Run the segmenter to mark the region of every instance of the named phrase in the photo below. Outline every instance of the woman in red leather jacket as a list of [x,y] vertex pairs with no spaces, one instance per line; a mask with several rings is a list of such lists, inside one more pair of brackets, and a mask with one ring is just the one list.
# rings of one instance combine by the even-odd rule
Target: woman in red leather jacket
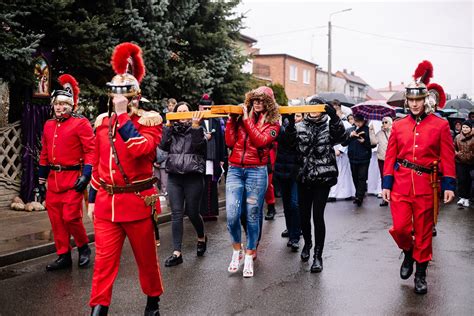
[[243,258],[243,250],[241,246],[241,224],[240,219],[242,211],[246,212],[247,232],[247,241],[243,277],[253,277],[253,255],[256,249],[263,213],[264,198],[268,183],[267,165],[269,161],[269,153],[272,143],[277,137],[280,127],[278,122],[280,117],[273,93],[271,88],[263,86],[249,92],[243,105],[243,115],[237,117],[232,114],[227,123],[225,134],[226,145],[232,150],[229,159],[229,168],[226,185],[226,196],[227,226],[231,237],[233,249],[232,259],[228,268],[229,272],[234,273],[238,271],[240,263]]

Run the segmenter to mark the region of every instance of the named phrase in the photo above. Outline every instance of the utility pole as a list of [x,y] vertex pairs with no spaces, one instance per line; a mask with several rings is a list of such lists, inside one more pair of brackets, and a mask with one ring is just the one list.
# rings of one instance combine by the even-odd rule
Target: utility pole
[[348,8],[343,10],[334,12],[329,15],[328,26],[328,92],[331,92],[332,86],[332,30],[331,19],[332,15],[339,13],[350,11],[352,10],[352,8]]

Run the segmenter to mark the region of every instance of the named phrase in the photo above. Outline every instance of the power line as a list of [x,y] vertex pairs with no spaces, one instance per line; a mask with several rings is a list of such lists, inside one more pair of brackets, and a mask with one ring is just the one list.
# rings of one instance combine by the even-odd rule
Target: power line
[[344,27],[335,25],[332,26],[334,27],[353,32],[369,35],[384,38],[401,41],[415,43],[434,46],[447,47],[452,48],[469,49],[473,51],[474,47],[464,46],[460,46],[443,44],[428,42],[418,41],[407,39],[400,38],[384,35],[374,33],[366,32],[361,31]]
[[303,31],[318,29],[327,27],[326,25],[322,25],[322,26],[313,27],[301,29],[292,30],[283,32],[266,34],[255,36],[259,38],[264,37],[276,36],[279,35],[293,33]]

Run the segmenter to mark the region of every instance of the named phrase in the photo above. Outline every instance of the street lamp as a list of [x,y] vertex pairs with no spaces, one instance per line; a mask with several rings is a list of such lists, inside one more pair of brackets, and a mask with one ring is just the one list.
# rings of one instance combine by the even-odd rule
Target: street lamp
[[349,8],[347,9],[346,9],[334,12],[329,15],[328,26],[328,92],[332,91],[331,90],[332,75],[331,54],[332,53],[331,46],[331,19],[332,15],[333,15],[344,12],[351,11],[352,9],[353,8]]

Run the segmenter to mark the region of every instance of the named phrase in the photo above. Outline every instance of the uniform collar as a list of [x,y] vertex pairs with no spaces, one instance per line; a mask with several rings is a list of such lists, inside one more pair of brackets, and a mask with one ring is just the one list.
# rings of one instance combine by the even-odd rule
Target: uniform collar
[[426,118],[427,116],[427,115],[424,111],[421,115],[417,116],[413,115],[410,111],[410,115],[413,119],[414,120],[417,122],[419,122]]

